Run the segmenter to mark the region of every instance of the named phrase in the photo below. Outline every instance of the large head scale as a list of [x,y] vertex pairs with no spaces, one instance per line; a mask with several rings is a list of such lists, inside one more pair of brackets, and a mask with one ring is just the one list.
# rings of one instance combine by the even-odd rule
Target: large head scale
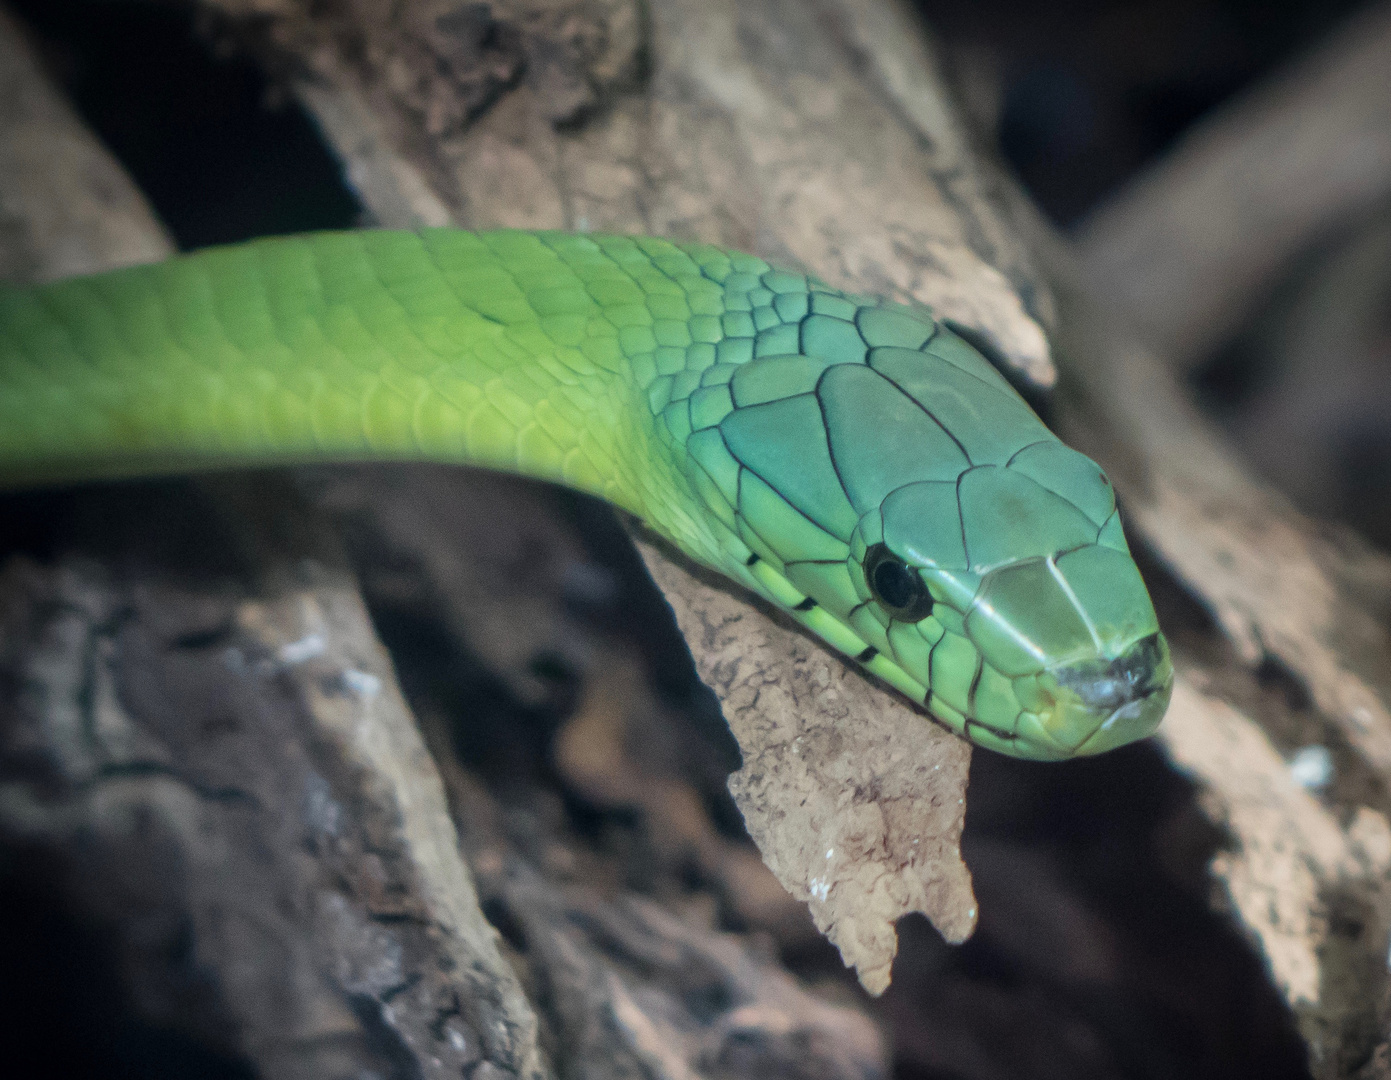
[[925,705],[939,720],[978,743],[1022,758],[1055,759],[1104,751],[1153,733],[1167,707],[1173,672],[1148,594],[1126,546],[1109,482],[1097,465],[1056,439],[1001,376],[969,345],[920,310],[844,296],[807,279],[773,273],[742,286],[756,317],[761,298],[769,311],[748,358],[706,379],[690,400],[688,448],[698,491],[730,528],[733,572],[873,673]]

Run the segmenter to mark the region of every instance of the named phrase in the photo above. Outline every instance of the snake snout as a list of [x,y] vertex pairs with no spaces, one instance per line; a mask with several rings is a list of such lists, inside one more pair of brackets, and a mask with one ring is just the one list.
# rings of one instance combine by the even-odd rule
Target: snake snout
[[1059,665],[1048,672],[1058,689],[1059,707],[1055,714],[1060,730],[1055,731],[1055,737],[1073,743],[1077,754],[1088,755],[1102,752],[1150,735],[1162,720],[1172,689],[1173,671],[1165,641],[1160,634],[1152,634],[1132,643],[1114,658],[1096,658]]
[[1093,659],[1059,666],[1052,672],[1059,685],[1075,692],[1087,706],[1099,712],[1109,713],[1147,696],[1158,689],[1168,665],[1167,653],[1158,634],[1152,634],[1134,643],[1118,657]]

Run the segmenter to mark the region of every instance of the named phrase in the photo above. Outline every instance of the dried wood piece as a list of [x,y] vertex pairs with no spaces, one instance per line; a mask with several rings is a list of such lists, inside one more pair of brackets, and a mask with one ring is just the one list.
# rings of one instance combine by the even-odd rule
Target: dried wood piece
[[173,243],[129,178],[101,144],[90,135],[43,73],[12,16],[0,8],[0,280],[45,281],[105,268],[157,261],[173,251]]
[[[240,606],[237,626],[290,670],[289,682],[307,704],[317,734],[341,754],[346,765],[359,774],[365,795],[375,804],[352,812],[371,827],[372,855],[389,867],[385,879],[370,883],[377,895],[367,897],[369,917],[390,923],[402,917],[434,947],[427,963],[400,972],[397,982],[383,986],[384,965],[364,969],[360,979],[374,1000],[392,1000],[394,1015],[386,1021],[418,1057],[469,1059],[467,1041],[431,1030],[431,1025],[454,1012],[473,1026],[484,1057],[498,1069],[526,1080],[541,1080],[549,1074],[536,1042],[536,1017],[512,969],[497,950],[497,934],[480,910],[470,871],[463,859],[440,778],[396,682],[389,657],[379,642],[350,575],[307,593]],[[390,831],[372,820],[385,815]],[[442,1075],[449,1066],[433,1065]]]
[[[1057,318],[1054,299],[1032,252],[1012,218],[1012,204],[994,189],[1001,181],[992,168],[980,160],[955,102],[948,93],[934,39],[915,8],[900,0],[827,0],[826,9],[845,47],[854,51],[866,82],[884,95],[903,123],[931,148],[931,177],[940,197],[959,215],[970,249],[1003,274],[1037,327],[1051,333]],[[1035,387],[1051,388],[1057,376],[1046,342],[1041,350],[1034,339],[1035,327],[1018,323],[998,326],[992,337],[1004,344],[1003,355]],[[998,316],[986,316],[967,325],[1000,322]]]
[[1080,232],[1078,254],[1091,286],[1154,339],[1164,361],[1186,372],[1229,339],[1290,261],[1338,226],[1391,199],[1391,12],[1391,5],[1382,1],[1355,15],[1331,38],[1267,83],[1196,127],[1167,158],[1096,213]]
[[567,1067],[579,1075],[643,1074],[663,1080],[769,1075],[840,1080],[878,1080],[889,1073],[882,1037],[871,1020],[857,1009],[829,1003],[807,992],[769,957],[760,957],[737,937],[687,925],[656,904],[631,896],[610,904],[582,887],[558,887],[522,865],[509,866],[498,889],[500,900],[525,933],[535,981],[564,1027]]
[[529,799],[506,806],[487,792],[478,776],[460,767],[445,750],[453,740],[447,719],[425,710],[423,727],[436,753],[485,902],[503,930],[533,999],[547,1003],[541,1014],[545,1043],[570,1074],[593,1079],[642,1075],[665,1080],[725,1079],[770,1075],[800,1080],[881,1080],[887,1073],[888,1053],[883,1033],[843,991],[831,998],[807,990],[780,967],[762,935],[744,937],[717,930],[715,906],[697,894],[659,904],[613,885],[612,876],[633,870],[589,849]]
[[1173,762],[1202,785],[1204,812],[1239,841],[1214,859],[1211,869],[1234,911],[1261,948],[1274,981],[1293,1006],[1318,1076],[1345,1076],[1366,1058],[1372,1029],[1367,1021],[1384,989],[1388,891],[1391,874],[1391,826],[1381,812],[1361,806],[1344,825],[1306,789],[1297,783],[1288,764],[1254,720],[1194,683],[1203,673],[1191,668],[1180,675],[1161,737]]
[[[452,217],[446,204],[432,191],[421,172],[396,153],[366,100],[354,91],[332,89],[315,80],[301,79],[295,85],[295,92],[316,121],[330,144],[338,148],[344,159],[344,178],[379,223],[402,228],[438,227],[452,224]],[[351,155],[344,155],[344,147],[352,147]]]
[[[330,1078],[366,1070],[386,1075],[405,1067],[433,1077],[483,1068],[534,1080],[549,1076],[536,1044],[536,1019],[480,910],[439,779],[349,576],[297,558],[294,566],[259,565],[283,585],[252,597],[227,580],[150,566],[143,569],[114,575],[88,560],[65,559],[50,569],[12,560],[0,578],[0,664],[8,691],[0,702],[0,754],[8,764],[0,795],[0,833],[6,846],[43,850],[62,869],[69,903],[114,938],[139,1022],[190,1036],[269,1077]],[[175,499],[161,508],[187,521],[197,516]]]
[[[553,703],[567,718],[550,745],[553,761],[569,790],[598,808],[639,813],[657,864],[676,875],[693,863],[735,922],[772,931],[785,946],[816,934],[804,909],[781,888],[750,845],[719,833],[707,808],[725,794],[726,775],[737,766],[737,752],[719,717],[686,689],[663,696],[653,689],[653,669],[680,670],[686,650],[675,627],[661,633],[668,611],[657,594],[639,595],[628,582],[644,576],[635,556],[627,563],[611,549],[627,541],[609,512],[583,497],[522,478],[447,467],[385,466],[301,470],[300,485],[339,524],[373,607],[447,625],[461,652],[482,662],[491,674],[503,679],[515,700],[534,707]],[[578,700],[555,703],[556,678]]]
[[491,0],[479,3],[456,0],[358,0],[342,5],[313,4],[300,0],[204,0],[205,5],[297,68],[333,75],[345,61],[363,85],[372,87],[382,100],[406,111],[430,138],[459,130],[520,83],[532,87],[544,103],[544,116],[553,123],[576,123],[633,80],[642,62],[641,10],[637,0]]
[[896,697],[878,689],[819,644],[756,613],[748,603],[705,583],[642,542],[638,543],[650,571],[669,598],[703,680],[720,695],[725,716],[744,754],[743,767],[730,777],[730,789],[767,864],[794,896],[807,902],[814,919],[872,995],[884,992],[897,946],[894,922],[908,912],[922,911],[949,942],[962,942],[974,928],[977,912],[969,874],[958,853],[971,748]]

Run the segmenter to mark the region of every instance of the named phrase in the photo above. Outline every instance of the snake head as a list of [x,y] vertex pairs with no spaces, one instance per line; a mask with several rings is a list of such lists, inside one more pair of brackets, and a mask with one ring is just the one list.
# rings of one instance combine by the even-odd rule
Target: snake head
[[1115,514],[1097,542],[1079,544],[1062,533],[1053,494],[1042,487],[1011,508],[1028,536],[1019,535],[1014,558],[984,569],[975,595],[962,612],[964,632],[981,655],[982,664],[1009,681],[1021,711],[1010,716],[1010,705],[973,701],[976,720],[990,728],[1001,727],[1028,748],[1030,756],[1046,758],[1100,753],[1153,733],[1162,718],[1172,690],[1173,668],[1143,581],[1126,549]]
[[860,565],[856,579],[861,607],[848,613],[851,622],[867,637],[885,641],[887,650],[866,665],[909,693],[922,683],[928,710],[976,742],[1021,757],[1050,760],[1098,753],[1152,734],[1162,718],[1172,689],[1172,664],[1145,586],[1127,550],[1108,481],[1093,462],[1053,440],[1020,450],[1005,466],[981,465],[965,469],[955,482],[920,481],[897,489],[858,523],[849,558]]
[[725,570],[784,608],[813,632],[928,709],[935,718],[975,742],[1018,757],[1053,760],[1108,750],[1154,732],[1167,707],[1174,673],[1150,598],[1126,546],[1111,485],[1098,465],[1060,442],[980,354],[921,310],[846,296],[811,281],[764,276],[764,292],[811,290],[782,316],[772,308],[747,360],[707,373],[687,412],[696,485],[729,532]]

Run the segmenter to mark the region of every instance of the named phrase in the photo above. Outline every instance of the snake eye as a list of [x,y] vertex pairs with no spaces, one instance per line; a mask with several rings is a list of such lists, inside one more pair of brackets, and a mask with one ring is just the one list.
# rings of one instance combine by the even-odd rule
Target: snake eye
[[867,551],[864,563],[865,576],[874,596],[894,619],[906,622],[917,622],[927,617],[933,609],[933,600],[920,576],[882,543],[873,546]]

